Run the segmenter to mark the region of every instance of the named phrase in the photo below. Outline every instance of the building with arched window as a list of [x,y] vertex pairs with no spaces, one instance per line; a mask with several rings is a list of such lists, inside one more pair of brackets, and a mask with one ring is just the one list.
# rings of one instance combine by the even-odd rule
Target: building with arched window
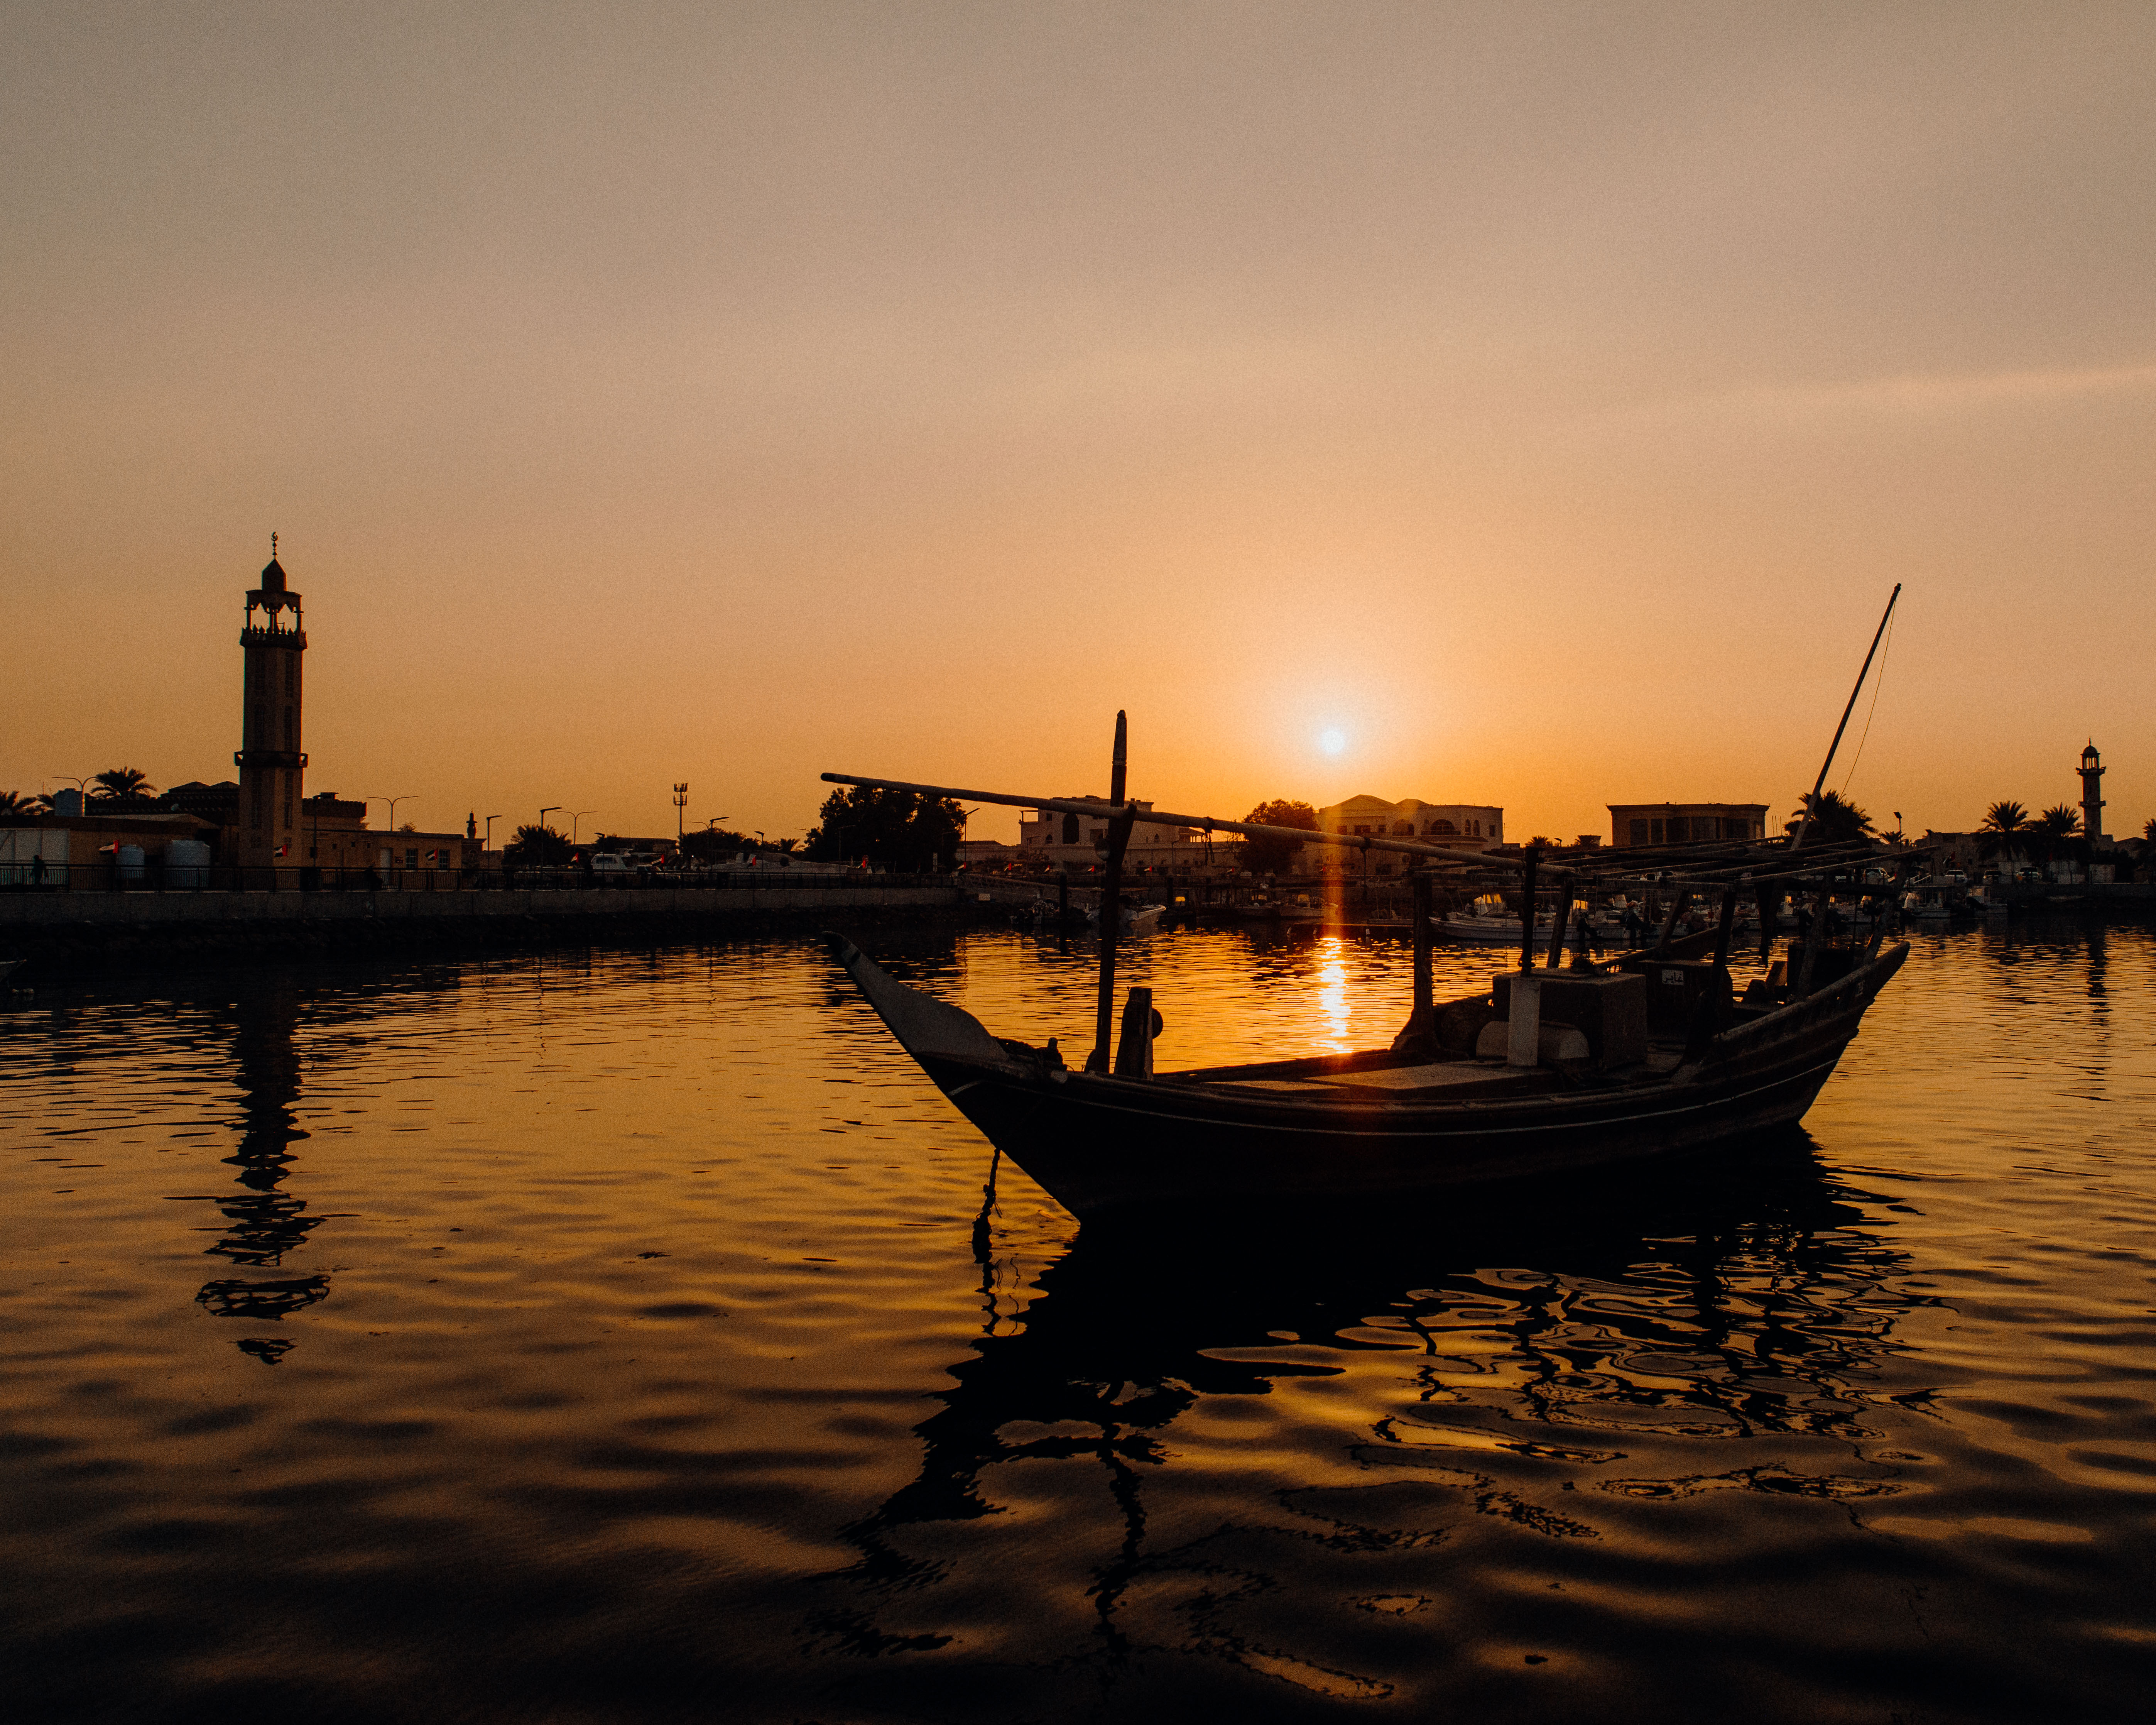
[[[1024,809],[1019,812],[1019,858],[1029,865],[1085,869],[1096,865],[1106,849],[1110,812],[1115,806],[1101,799],[1073,797],[1070,801],[1100,802],[1101,812],[1096,817],[1064,811]],[[1135,824],[1124,855],[1127,869],[1187,867],[1206,860],[1203,836],[1196,829],[1139,819]],[[1153,805],[1140,800],[1134,804],[1142,813]]]
[[1466,850],[1486,850],[1503,843],[1503,809],[1491,805],[1435,804],[1413,798],[1393,803],[1363,794],[1317,811],[1320,832],[1424,838]]
[[[1504,843],[1502,807],[1493,805],[1440,804],[1412,798],[1393,803],[1366,794],[1317,810],[1319,834],[1414,838],[1459,850],[1486,851]],[[1390,875],[1406,860],[1398,853],[1369,852],[1325,845],[1321,839],[1303,846],[1298,867],[1306,870],[1347,870],[1358,874]]]

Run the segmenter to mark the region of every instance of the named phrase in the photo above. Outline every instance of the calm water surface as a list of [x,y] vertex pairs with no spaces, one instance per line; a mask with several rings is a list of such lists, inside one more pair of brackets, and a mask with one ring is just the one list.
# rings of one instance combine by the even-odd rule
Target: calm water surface
[[[982,1217],[989,1151],[906,1061],[812,942],[162,980],[0,1014],[0,1662],[12,1717],[30,1719],[1057,1721],[1168,1718],[1886,1721],[2141,1717],[2156,1670],[2155,944],[2148,928],[2067,926],[1923,938],[1799,1132],[1614,1183],[1152,1233],[1086,1231],[1009,1167]],[[1143,942],[1129,978],[1157,988],[1173,1065],[1370,1044],[1404,1015],[1404,951],[1191,932]],[[885,960],[1016,1035],[1089,1041],[1089,961],[1000,933],[871,942]],[[1466,952],[1442,962],[1464,993],[1499,960]]]

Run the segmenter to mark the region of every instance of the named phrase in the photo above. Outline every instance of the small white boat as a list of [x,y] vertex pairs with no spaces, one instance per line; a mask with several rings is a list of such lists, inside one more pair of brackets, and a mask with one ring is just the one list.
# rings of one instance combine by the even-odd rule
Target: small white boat
[[[1433,918],[1433,932],[1437,937],[1479,944],[1520,946],[1523,938],[1520,918],[1456,914],[1440,920]],[[1548,945],[1552,928],[1548,922],[1537,922],[1532,936],[1537,945]]]
[[[1166,906],[1156,904],[1123,906],[1120,930],[1125,935],[1150,933],[1158,929],[1166,913]],[[1100,913],[1097,907],[1089,907],[1085,913],[1088,926],[1099,927]]]

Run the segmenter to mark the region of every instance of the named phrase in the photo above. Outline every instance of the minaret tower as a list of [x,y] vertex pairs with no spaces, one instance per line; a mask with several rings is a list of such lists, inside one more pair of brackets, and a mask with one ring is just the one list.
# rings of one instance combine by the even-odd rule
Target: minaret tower
[[305,645],[300,594],[287,590],[285,572],[276,558],[276,536],[272,534],[272,559],[262,572],[259,587],[248,592],[241,642],[244,656],[243,747],[234,757],[239,769],[239,862],[244,865],[294,865],[300,860],[300,809],[302,774],[308,758],[301,748],[301,661]]
[[2100,780],[2105,769],[2101,765],[2099,754],[2092,739],[2082,752],[2079,771],[2082,786],[2082,802],[2085,837],[2092,841],[2102,840],[2102,799],[2100,795]]

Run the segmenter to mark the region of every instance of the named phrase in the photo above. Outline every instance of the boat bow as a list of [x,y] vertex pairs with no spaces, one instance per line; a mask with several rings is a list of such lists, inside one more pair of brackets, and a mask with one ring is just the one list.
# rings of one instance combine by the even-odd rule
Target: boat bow
[[824,937],[833,953],[907,1054],[933,1073],[938,1064],[950,1062],[1016,1071],[1021,1067],[1014,1049],[995,1037],[971,1014],[894,979],[840,934],[827,933]]

